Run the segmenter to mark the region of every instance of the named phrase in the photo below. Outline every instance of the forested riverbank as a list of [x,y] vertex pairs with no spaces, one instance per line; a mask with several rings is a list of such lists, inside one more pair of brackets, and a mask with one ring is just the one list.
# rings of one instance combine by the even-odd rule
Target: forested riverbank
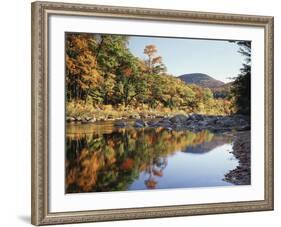
[[[237,112],[245,114],[249,114],[249,96],[250,92],[249,79],[249,63],[245,64],[241,70],[241,75],[231,84],[231,88],[225,92],[223,98],[215,98],[214,91],[206,87],[202,87],[195,84],[188,84],[177,77],[168,73],[162,57],[158,55],[156,46],[152,44],[142,47],[146,59],[141,59],[133,55],[128,48],[129,37],[125,36],[113,35],[77,34],[68,33],[66,36],[66,116],[71,120],[79,120],[89,121],[128,118],[137,118],[143,115],[152,117],[194,113],[212,115],[230,115]],[[246,56],[249,54],[249,43],[240,41],[236,43],[240,46],[240,52]]]

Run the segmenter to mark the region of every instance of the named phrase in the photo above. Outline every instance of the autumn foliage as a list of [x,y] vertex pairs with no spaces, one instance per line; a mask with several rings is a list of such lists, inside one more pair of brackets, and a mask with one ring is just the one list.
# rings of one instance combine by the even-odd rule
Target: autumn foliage
[[[209,114],[230,114],[235,111],[231,98],[216,99],[210,89],[194,85],[188,85],[179,79],[172,75],[167,74],[163,58],[157,54],[157,47],[151,44],[144,47],[145,59],[140,59],[134,56],[128,48],[129,37],[116,35],[106,35],[67,33],[66,36],[66,56],[65,54],[66,80],[67,114],[75,112],[74,115],[82,115],[83,107],[90,106],[99,110],[103,110],[105,106],[111,106],[113,112],[133,110],[140,112],[145,110],[162,112],[165,108],[174,111],[183,111],[187,113],[195,112]],[[75,110],[78,102],[82,107],[79,113]]]

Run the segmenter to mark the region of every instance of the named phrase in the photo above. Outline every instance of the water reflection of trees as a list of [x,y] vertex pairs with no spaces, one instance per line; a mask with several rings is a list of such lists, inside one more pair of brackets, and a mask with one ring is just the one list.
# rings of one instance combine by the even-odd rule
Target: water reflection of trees
[[146,172],[147,178],[144,183],[146,187],[151,189],[157,187],[157,178],[163,176],[165,167],[168,165],[167,156],[171,155],[175,152],[181,150],[186,150],[187,147],[195,147],[203,143],[214,141],[216,136],[208,131],[202,131],[197,133],[180,131],[174,131],[170,132],[162,129],[137,129],[123,129],[115,130],[110,133],[99,133],[67,135],[66,142],[66,193],[78,192],[107,191],[119,191],[126,190],[139,176],[140,172]]

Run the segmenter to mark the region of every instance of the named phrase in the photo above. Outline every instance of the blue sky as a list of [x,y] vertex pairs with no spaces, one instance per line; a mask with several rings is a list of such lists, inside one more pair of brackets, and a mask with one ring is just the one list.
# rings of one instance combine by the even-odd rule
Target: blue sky
[[229,78],[237,76],[242,65],[244,58],[242,55],[237,52],[239,48],[236,44],[221,40],[211,40],[170,38],[144,37],[130,36],[129,41],[129,48],[134,55],[144,60],[146,57],[143,53],[144,47],[147,45],[152,44],[156,45],[158,52],[156,54],[162,56],[164,65],[166,65],[168,73],[178,76],[187,73],[205,73],[218,80],[225,82],[231,82]]

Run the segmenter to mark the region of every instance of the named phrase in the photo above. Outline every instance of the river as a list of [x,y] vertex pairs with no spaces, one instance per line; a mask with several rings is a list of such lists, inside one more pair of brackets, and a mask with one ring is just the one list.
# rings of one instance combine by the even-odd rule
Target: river
[[188,131],[171,131],[161,128],[145,128],[141,129],[129,128],[115,128],[113,121],[108,121],[91,124],[66,124],[65,176],[65,193],[100,192],[155,189],[182,188],[201,187],[230,186],[232,184],[224,180],[224,175],[237,167],[238,161],[231,152],[232,151],[233,137],[231,133],[225,134],[215,134],[209,131],[192,132]]

